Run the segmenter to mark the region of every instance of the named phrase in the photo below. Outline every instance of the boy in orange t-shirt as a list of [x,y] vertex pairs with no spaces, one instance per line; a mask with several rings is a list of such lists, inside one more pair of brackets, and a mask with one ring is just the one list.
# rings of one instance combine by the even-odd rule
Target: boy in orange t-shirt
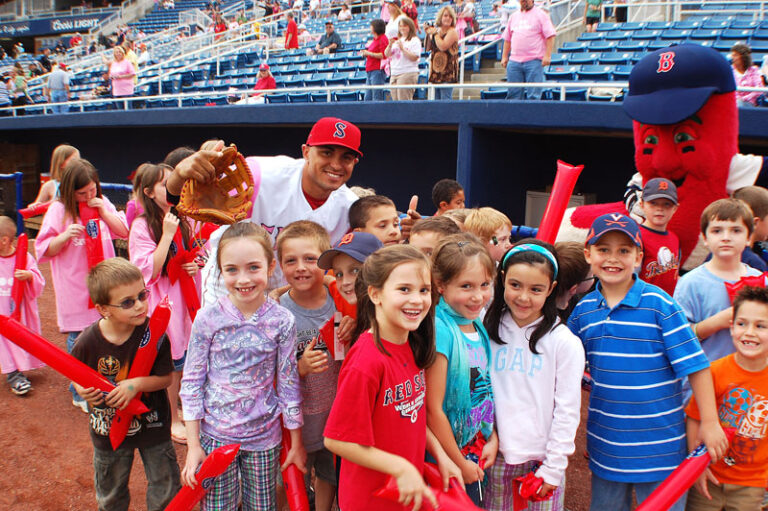
[[[733,303],[733,317],[730,328],[736,352],[713,362],[711,368],[721,426],[735,428],[736,433],[724,458],[708,468],[695,484],[696,491],[691,491],[688,496],[687,511],[719,510],[723,509],[758,510],[763,499],[768,478],[768,442],[765,437],[768,429],[768,290],[763,288],[747,287],[738,294]],[[695,447],[699,422],[699,411],[693,399],[686,409],[689,449]]]

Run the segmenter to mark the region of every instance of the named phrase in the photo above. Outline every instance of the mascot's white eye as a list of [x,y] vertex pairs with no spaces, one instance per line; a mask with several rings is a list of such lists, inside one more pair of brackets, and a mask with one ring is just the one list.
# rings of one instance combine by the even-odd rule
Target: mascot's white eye
[[675,134],[674,139],[675,143],[681,143],[695,140],[694,136],[688,133],[684,132],[680,132],[680,133]]
[[658,137],[654,135],[649,135],[645,137],[644,144],[648,144],[657,145],[658,143]]

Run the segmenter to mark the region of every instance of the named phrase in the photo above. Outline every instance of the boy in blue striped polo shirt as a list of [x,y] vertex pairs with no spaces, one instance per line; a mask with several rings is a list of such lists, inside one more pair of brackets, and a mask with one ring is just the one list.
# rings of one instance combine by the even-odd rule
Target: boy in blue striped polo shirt
[[[686,454],[686,435],[682,396],[682,378],[688,377],[702,415],[699,440],[705,443],[713,459],[719,459],[727,448],[728,442],[719,424],[709,363],[678,304],[664,290],[637,279],[634,270],[642,262],[642,242],[637,224],[626,215],[608,214],[597,218],[590,229],[585,248],[585,257],[599,281],[597,288],[579,302],[568,321],[569,328],[582,339],[591,375],[594,381],[590,398],[587,432],[592,478],[591,511],[627,511],[631,509],[633,488],[640,503],[683,461]],[[682,511],[686,505],[684,496],[669,510]]]

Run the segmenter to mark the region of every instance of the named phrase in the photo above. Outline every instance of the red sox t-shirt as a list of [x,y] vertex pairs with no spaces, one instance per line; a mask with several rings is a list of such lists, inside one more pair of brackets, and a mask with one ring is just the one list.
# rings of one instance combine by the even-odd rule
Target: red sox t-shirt
[[[371,334],[367,333],[360,336],[347,355],[340,373],[337,395],[325,428],[324,437],[374,447],[407,459],[421,474],[424,463],[426,436],[425,379],[423,370],[417,367],[409,344],[398,345],[382,340],[383,347],[390,355],[385,354],[377,347]],[[363,510],[400,511],[407,509],[396,502],[372,496],[374,492],[386,484],[388,476],[345,460],[341,465],[339,488],[339,508],[345,511]]]

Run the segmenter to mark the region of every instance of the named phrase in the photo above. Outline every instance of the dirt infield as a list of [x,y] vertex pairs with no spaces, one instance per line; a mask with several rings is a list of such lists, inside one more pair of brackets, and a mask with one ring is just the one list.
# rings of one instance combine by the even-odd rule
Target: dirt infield
[[[0,511],[80,511],[96,509],[93,487],[92,448],[88,433],[87,415],[72,406],[66,378],[48,368],[27,373],[35,389],[24,397],[17,397],[10,392],[4,378],[0,382],[0,480]],[[577,439],[576,453],[571,457],[567,475],[566,508],[571,511],[587,511],[590,497],[588,464],[583,455],[585,443],[586,405],[582,405],[582,422]],[[56,326],[55,305],[49,264],[42,264],[41,269],[48,283],[38,303],[41,315],[43,336],[62,348],[65,344],[65,336],[59,333]],[[146,510],[145,495],[146,482],[140,458],[137,454],[130,485],[132,500],[130,509],[137,511]],[[186,455],[185,447],[176,445],[177,457],[182,463]]]

